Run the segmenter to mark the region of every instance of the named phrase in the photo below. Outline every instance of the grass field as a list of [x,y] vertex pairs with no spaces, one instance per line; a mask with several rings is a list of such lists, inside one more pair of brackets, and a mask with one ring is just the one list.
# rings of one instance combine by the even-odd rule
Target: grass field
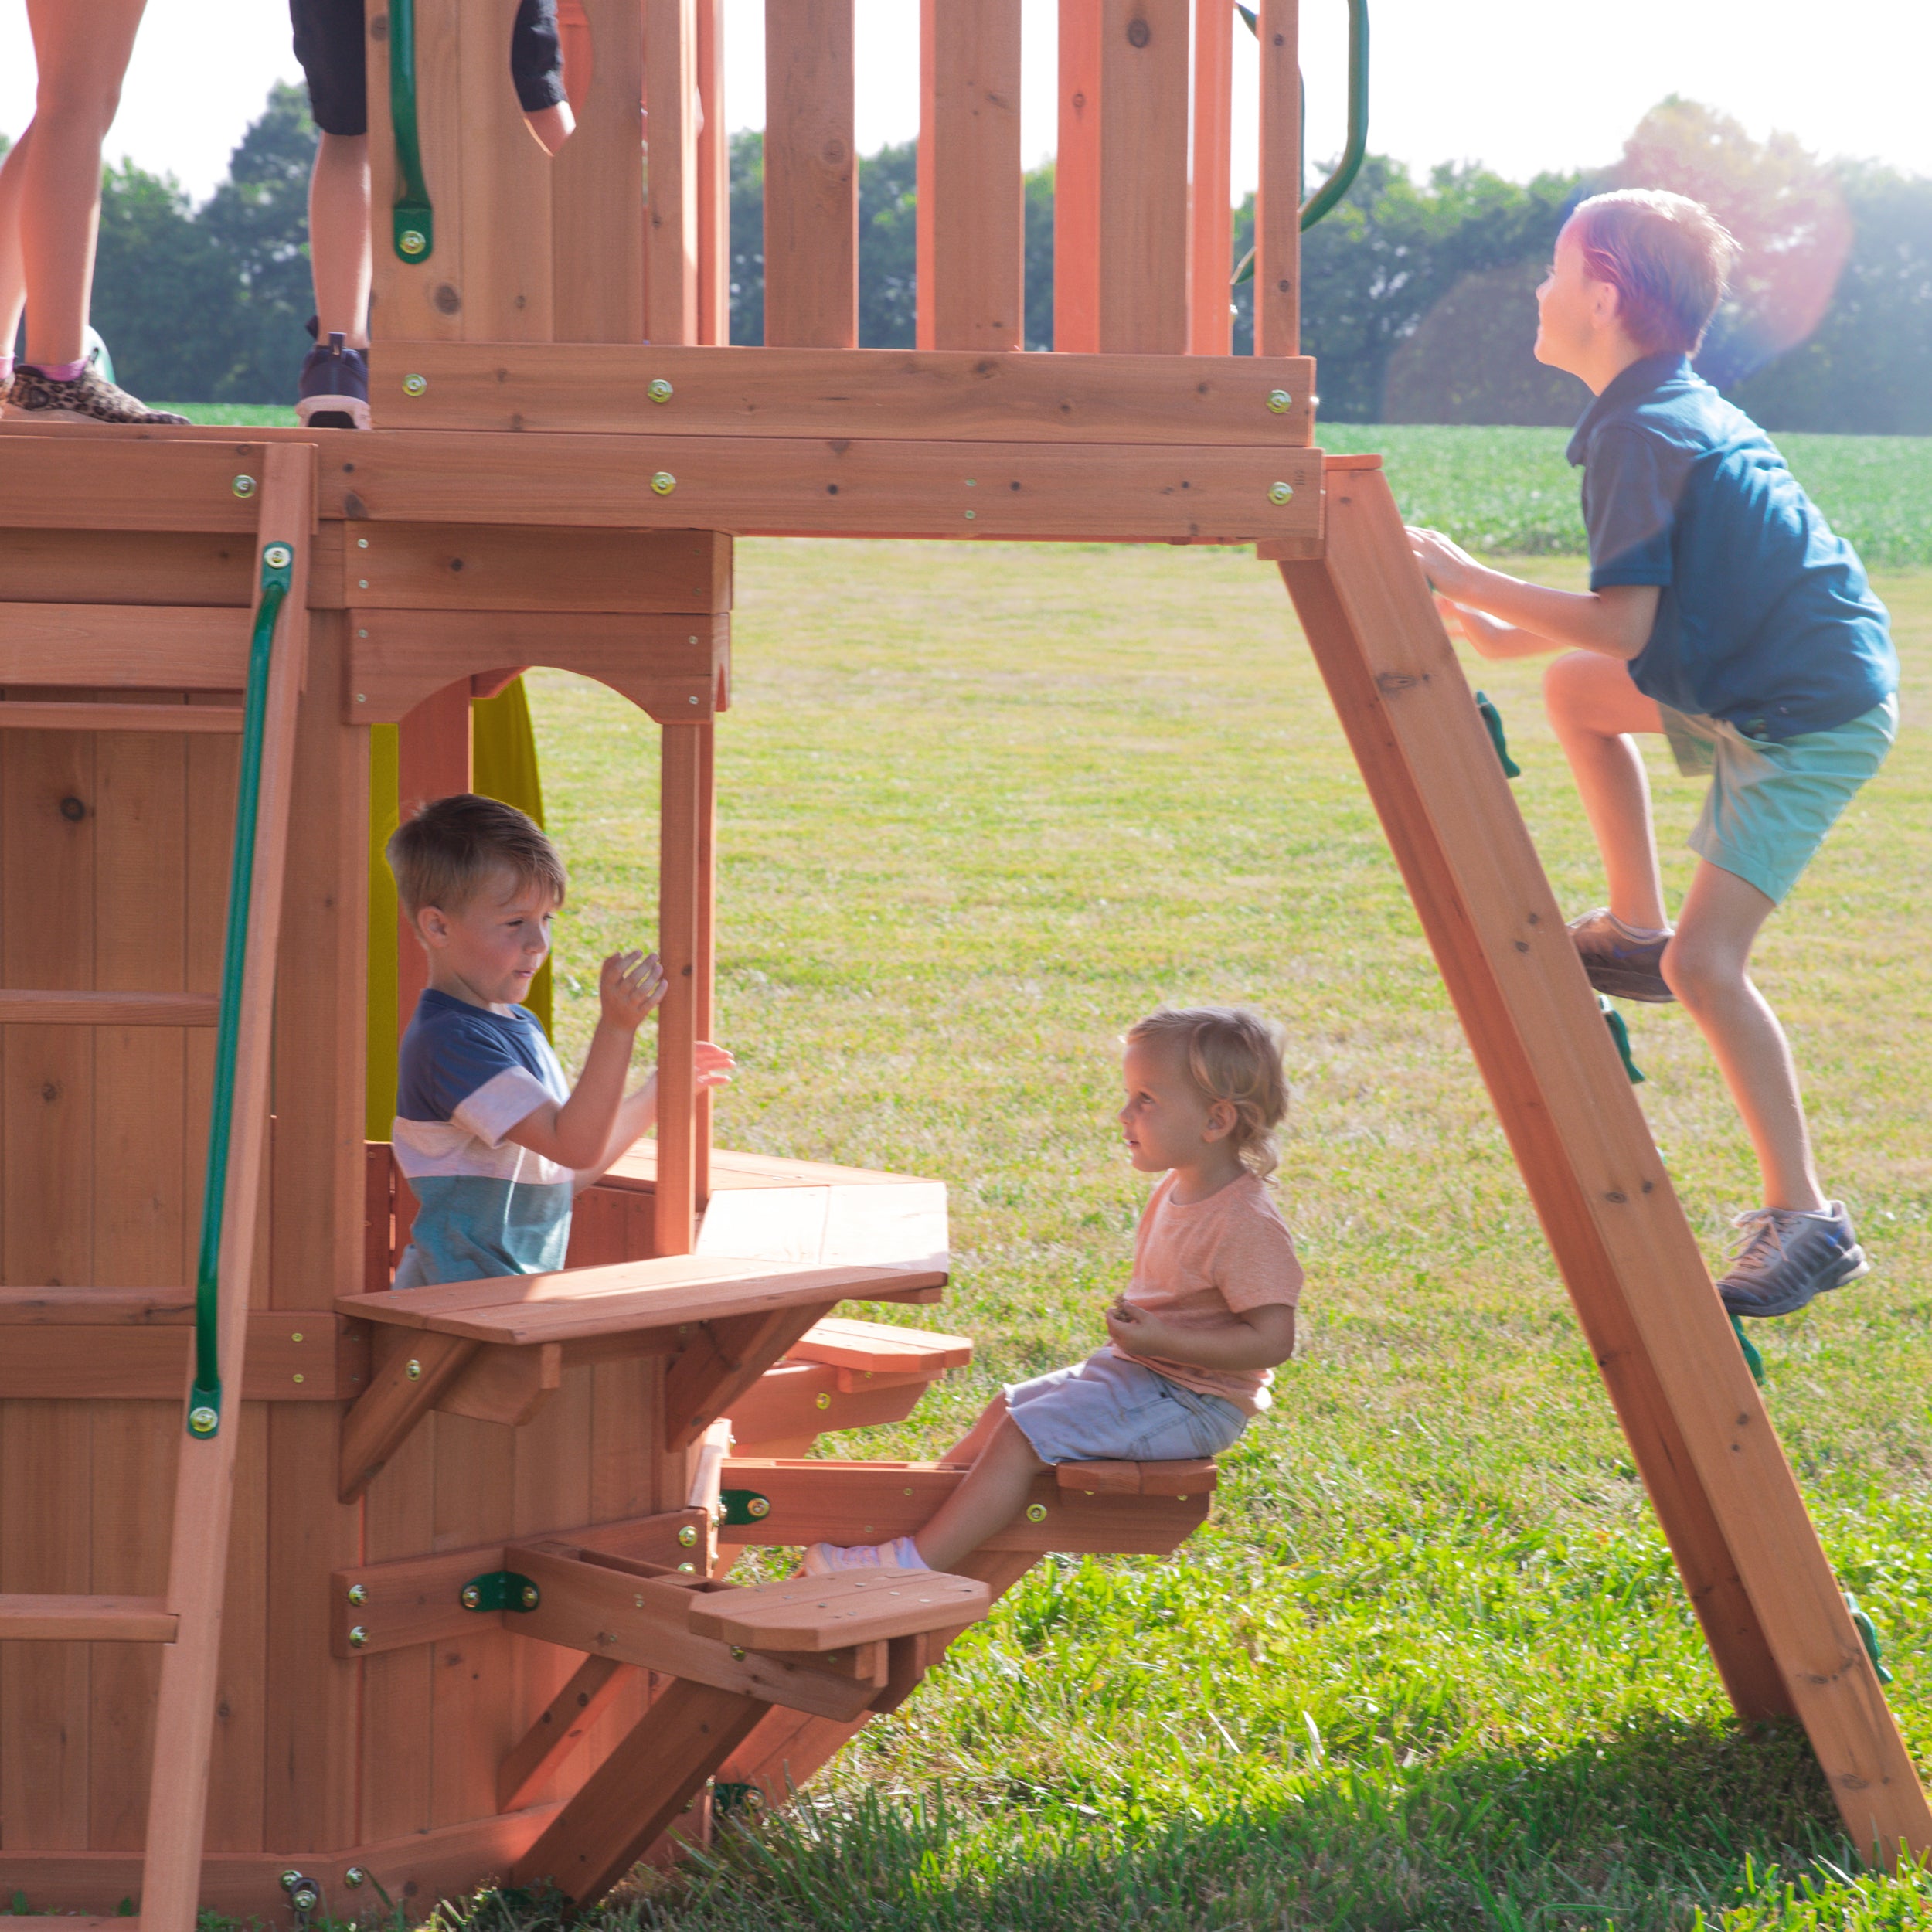
[[[724,1144],[941,1177],[951,1185],[956,1273],[941,1322],[973,1335],[978,1352],[906,1426],[827,1442],[832,1454],[930,1454],[1003,1382],[1061,1363],[1093,1346],[1143,1197],[1111,1130],[1117,1032],[1158,1001],[1249,1000],[1285,1022],[1298,1102],[1282,1188],[1310,1272],[1301,1355],[1280,1376],[1277,1407],[1230,1454],[1214,1520],[1174,1559],[1053,1562],[1034,1572],[897,1716],[876,1723],[794,1811],[607,1917],[700,1932],[807,1928],[1352,1928],[1355,1932],[1716,1932],[1932,1926],[1932,1878],[1863,1874],[1801,1741],[1735,1726],[1274,573],[1236,551],[755,543],[740,545],[733,709],[721,727],[720,1030],[743,1067],[719,1114]],[[1886,579],[1908,668],[1902,742],[1762,944],[1760,978],[1795,1036],[1831,1185],[1852,1202],[1877,1264],[1871,1281],[1761,1335],[1774,1414],[1835,1566],[1885,1631],[1896,1707],[1921,1766],[1932,1770],[1932,986],[1922,902],[1932,840],[1932,574]],[[567,1060],[586,1037],[597,957],[652,927],[655,729],[601,689],[548,672],[532,679],[550,814],[577,881],[560,937],[560,1022]],[[1633,1019],[1648,1114],[1713,1256],[1754,1187],[1748,1148],[1686,1018],[1645,1008]],[[1485,667],[1525,773],[1515,791],[1566,907],[1594,903],[1600,889],[1580,815],[1537,703],[1533,667]],[[1655,763],[1662,831],[1675,849],[1699,794]],[[522,1908],[485,1902],[479,1925],[532,1924]],[[1557,558],[1529,567],[1573,583],[1579,566]]]

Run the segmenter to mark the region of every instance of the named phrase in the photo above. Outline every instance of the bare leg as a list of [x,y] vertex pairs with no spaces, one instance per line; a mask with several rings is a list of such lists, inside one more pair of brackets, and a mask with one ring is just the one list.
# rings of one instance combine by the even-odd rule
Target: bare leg
[[1567,759],[1605,866],[1611,913],[1630,927],[1661,929],[1667,925],[1647,777],[1632,733],[1662,730],[1658,706],[1636,689],[1623,662],[1596,653],[1577,651],[1556,658],[1546,669],[1544,687],[1548,716]]
[[1818,1209],[1827,1205],[1815,1171],[1794,1064],[1787,1038],[1774,1014],[1748,976],[1749,954],[1757,934],[1775,906],[1769,897],[1736,875],[1700,860],[1685,900],[1675,936],[1662,957],[1663,975],[1704,1034],[1753,1142],[1762,1172],[1766,1205],[1780,1209]]
[[971,1429],[939,1459],[946,1466],[971,1466],[1009,1413],[1004,1393],[995,1396],[984,1409]]
[[26,298],[25,274],[20,243],[20,218],[26,172],[26,158],[31,150],[32,129],[31,123],[0,162],[0,356],[11,355],[14,351]]
[[319,137],[310,187],[308,224],[319,341],[326,343],[331,332],[340,332],[349,348],[366,349],[371,274],[371,196],[367,137],[322,134]]
[[574,117],[568,101],[552,107],[526,113],[525,120],[530,133],[548,155],[554,157],[574,131]]
[[67,0],[27,0],[38,69],[36,114],[22,144],[28,148],[16,193],[22,276],[29,298],[26,360],[36,365],[64,365],[80,359],[87,316],[98,221],[102,144],[118,107],[120,89],[146,0],[95,0],[83,6]]
[[978,1549],[1019,1514],[1034,1478],[1047,1467],[1011,1417],[1002,1417],[966,1478],[914,1539],[922,1559],[933,1569],[945,1571]]

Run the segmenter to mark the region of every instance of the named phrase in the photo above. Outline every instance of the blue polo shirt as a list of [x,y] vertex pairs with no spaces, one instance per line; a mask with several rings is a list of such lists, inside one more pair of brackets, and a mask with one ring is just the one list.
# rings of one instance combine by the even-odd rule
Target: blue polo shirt
[[1629,667],[1638,689],[1674,710],[1730,721],[1749,736],[1777,741],[1841,725],[1874,708],[1897,689],[1898,668],[1885,608],[1872,593],[1857,554],[1830,529],[1764,432],[1675,354],[1645,358],[1621,372],[1586,411],[1568,447],[1568,461],[1583,468],[1582,504],[1590,545],[1591,587],[1656,584],[1661,593],[1651,638]]

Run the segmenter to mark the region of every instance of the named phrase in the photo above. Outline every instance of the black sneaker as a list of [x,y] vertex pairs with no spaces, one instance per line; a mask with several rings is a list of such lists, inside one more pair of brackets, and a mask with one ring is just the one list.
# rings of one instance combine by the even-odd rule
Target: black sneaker
[[63,379],[50,377],[33,366],[19,363],[4,398],[9,414],[46,421],[62,420],[100,423],[158,426],[186,425],[190,419],[179,413],[151,410],[103,376],[96,366],[96,351],[76,378]]
[[306,356],[300,374],[296,408],[299,422],[308,427],[366,430],[371,427],[366,352],[346,347],[344,334],[332,331],[325,345],[319,342]]
[[1733,1315],[1748,1318],[1774,1317],[1796,1311],[1820,1293],[1834,1290],[1869,1272],[1844,1203],[1834,1200],[1824,1213],[1761,1208],[1735,1217],[1741,1236],[1725,1273],[1717,1284],[1725,1308]]
[[1590,985],[1600,993],[1648,1003],[1671,1003],[1675,997],[1662,976],[1660,961],[1674,934],[1668,932],[1654,940],[1634,937],[1607,908],[1599,908],[1570,923],[1567,928],[1583,962]]

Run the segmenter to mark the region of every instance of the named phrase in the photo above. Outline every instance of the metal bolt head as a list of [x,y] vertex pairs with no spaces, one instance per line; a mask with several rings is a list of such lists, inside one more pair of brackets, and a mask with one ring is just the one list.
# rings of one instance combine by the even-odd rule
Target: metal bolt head
[[347,1592],[348,1602],[353,1607],[360,1607],[366,1604],[368,1598],[368,1592],[366,1585],[358,1583],[350,1585]]
[[829,1392],[821,1391],[815,1397],[815,1405],[821,1410],[829,1410],[832,1399]]
[[294,1332],[291,1336],[291,1342],[298,1344],[301,1343],[304,1338],[303,1332]]
[[292,553],[287,546],[277,543],[267,547],[264,553],[264,562],[269,567],[277,570],[286,568],[292,561]]
[[319,1889],[311,1882],[305,1882],[291,1889],[289,1894],[291,1905],[296,1911],[306,1913],[315,1910],[320,1900]]
[[239,498],[247,498],[253,495],[257,486],[255,478],[245,474],[237,474],[232,479],[231,488],[233,495]]
[[412,397],[419,396],[426,392],[427,386],[427,378],[420,373],[411,372],[404,376],[402,386],[405,394]]
[[304,1381],[304,1376],[300,1372],[297,1372],[293,1375],[292,1379],[294,1383],[298,1385],[302,1384]]
[[480,1590],[474,1584],[464,1586],[460,1594],[460,1603],[467,1610],[474,1611],[478,1608],[481,1600]]
[[519,1598],[522,1608],[527,1611],[534,1610],[540,1602],[540,1590],[534,1583],[526,1583],[519,1592]]
[[352,1866],[344,1870],[343,1877],[345,1885],[352,1889],[359,1889],[367,1881],[368,1875],[364,1869],[356,1866]]
[[679,1544],[687,1548],[693,1546],[697,1539],[698,1532],[696,1525],[687,1523],[680,1526],[677,1534]]
[[730,1648],[730,1654],[733,1660],[741,1662],[744,1660],[747,1654],[745,1648],[742,1646],[733,1645]]
[[1270,486],[1268,494],[1270,502],[1277,505],[1287,504],[1294,496],[1293,485],[1285,481],[1276,481]]
[[306,1883],[305,1876],[298,1869],[291,1868],[280,1875],[279,1883],[284,1890],[292,1890],[296,1887]]
[[771,1506],[768,1499],[762,1496],[754,1496],[747,1504],[747,1513],[755,1520],[761,1519],[768,1515]]
[[199,1437],[213,1436],[218,1427],[219,1419],[217,1412],[210,1406],[199,1406],[190,1411],[188,1419],[188,1426],[191,1433]]
[[650,401],[657,404],[666,403],[670,400],[674,392],[672,384],[665,379],[658,378],[651,379],[648,386],[647,394]]
[[679,1563],[677,1569],[679,1573],[695,1573],[695,1566],[692,1563],[688,1561]]
[[660,495],[669,495],[676,488],[676,479],[671,472],[661,471],[654,474],[651,479],[651,486],[654,492]]
[[405,1376],[410,1380],[420,1379],[423,1372],[421,1362],[419,1359],[411,1358],[406,1362],[405,1367]]
[[397,238],[397,245],[405,256],[413,257],[422,255],[427,246],[427,240],[420,231],[413,229],[403,230]]
[[1292,406],[1292,397],[1288,391],[1278,388],[1270,391],[1267,400],[1267,406],[1271,412],[1278,414],[1287,413]]
[[1047,1506],[1042,1503],[1036,1502],[1027,1506],[1026,1512],[1027,1520],[1036,1524],[1043,1522],[1047,1515]]
[[368,1642],[368,1634],[365,1627],[359,1624],[351,1628],[348,1633],[348,1641],[352,1648],[362,1648]]

